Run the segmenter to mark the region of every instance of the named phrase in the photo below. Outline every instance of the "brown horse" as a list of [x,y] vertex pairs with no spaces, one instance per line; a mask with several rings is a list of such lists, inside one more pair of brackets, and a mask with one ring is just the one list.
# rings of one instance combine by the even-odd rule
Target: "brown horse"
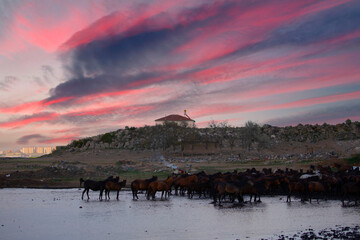
[[131,184],[131,188],[133,196],[134,201],[136,197],[137,200],[138,198],[137,194],[139,190],[142,190],[147,191],[148,189],[149,183],[150,183],[157,180],[159,178],[156,176],[151,177],[153,178],[147,179],[138,179],[134,180]]
[[295,193],[299,194],[300,198],[301,196],[301,201],[305,201],[304,200],[305,187],[303,183],[299,181],[300,182],[290,182],[289,185],[289,189],[287,197],[287,202],[291,202],[291,195]]
[[347,182],[349,183],[345,183],[342,187],[342,203],[345,207],[344,200],[347,196],[348,199],[349,204],[350,202],[350,196],[354,196],[355,198],[355,205],[357,205],[357,201],[360,196],[360,182]]
[[152,196],[152,200],[156,199],[155,198],[155,195],[157,191],[162,191],[161,200],[163,200],[164,192],[165,194],[165,201],[168,195],[169,197],[170,193],[170,190],[172,186],[174,181],[174,177],[173,176],[169,176],[166,180],[162,181],[154,181],[150,183],[149,184],[148,188],[147,197],[148,201],[150,199],[150,195]]
[[198,177],[198,182],[196,183],[191,183],[188,187],[188,197],[192,199],[195,192],[198,193],[200,199],[203,194],[205,198],[206,196],[206,192],[211,190],[210,178],[207,176],[202,176]]
[[[324,194],[325,197],[326,190],[324,186],[321,182],[313,181],[309,181],[307,187],[309,199],[310,204],[314,193],[320,194]],[[319,197],[318,195],[317,202],[319,202]]]
[[107,182],[105,185],[105,199],[108,200],[106,199],[110,200],[110,191],[112,190],[116,190],[117,192],[117,200],[119,200],[119,193],[122,188],[125,187],[126,183],[126,180],[122,180],[124,181],[117,183],[111,182]]
[[240,203],[242,200],[242,192],[241,187],[234,183],[225,182],[221,181],[219,181],[214,184],[214,196],[213,194],[214,205],[216,205],[217,199],[219,202],[219,206],[221,206],[221,199],[222,199],[226,196],[224,195],[229,195],[230,197],[231,202],[235,202],[234,201],[236,197]]
[[178,190],[180,187],[180,195],[184,195],[184,192],[189,188],[190,184],[199,182],[198,181],[198,177],[195,175],[189,175],[185,176],[182,176],[175,179],[174,184],[175,191],[175,195],[178,195]]
[[[258,195],[258,191],[257,190],[254,186],[254,183],[250,181],[244,185],[242,189],[242,195],[248,194],[250,197],[249,203],[250,202],[251,202],[253,196],[257,197],[256,196]],[[255,203],[255,199],[254,197],[254,201]]]
[[[242,192],[244,194],[249,194],[250,198],[249,202],[251,202],[253,195],[254,197],[254,202],[261,202],[260,195],[264,194],[265,193],[274,188],[270,188],[273,186],[279,187],[280,183],[280,182],[278,178],[272,178],[262,177],[260,178],[246,182],[243,187]],[[259,199],[256,201],[257,197]]]

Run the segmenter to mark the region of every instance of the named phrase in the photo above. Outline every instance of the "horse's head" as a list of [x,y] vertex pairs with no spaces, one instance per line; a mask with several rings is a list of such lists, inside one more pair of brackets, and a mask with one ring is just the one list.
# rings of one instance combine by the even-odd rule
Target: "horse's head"
[[171,175],[169,176],[168,177],[165,181],[165,182],[169,183],[173,183],[174,179],[175,178]]
[[119,182],[119,177],[118,175],[115,179],[114,177],[114,182]]

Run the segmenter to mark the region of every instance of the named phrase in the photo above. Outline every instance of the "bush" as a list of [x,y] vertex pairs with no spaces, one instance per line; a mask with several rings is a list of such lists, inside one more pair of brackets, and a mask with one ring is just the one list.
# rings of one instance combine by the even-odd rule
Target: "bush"
[[84,144],[82,140],[75,140],[71,143],[71,147],[72,146],[76,148],[81,148]]
[[105,143],[110,143],[108,144],[112,143],[112,139],[113,137],[111,133],[107,133],[103,135],[102,134],[101,141]]

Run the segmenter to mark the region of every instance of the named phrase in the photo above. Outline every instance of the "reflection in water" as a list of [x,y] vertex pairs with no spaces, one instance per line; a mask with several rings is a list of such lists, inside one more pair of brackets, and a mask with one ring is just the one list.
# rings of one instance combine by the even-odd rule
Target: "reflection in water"
[[89,240],[96,239],[231,239],[244,238],[259,239],[274,236],[275,234],[292,233],[308,228],[321,229],[338,225],[346,225],[351,226],[360,222],[360,207],[342,208],[340,201],[323,201],[311,204],[293,201],[290,205],[278,197],[269,198],[263,197],[263,203],[239,205],[226,204],[222,207],[214,206],[209,199],[196,199],[190,200],[185,197],[171,196],[169,201],[147,201],[143,195],[139,195],[139,200],[133,202],[131,192],[120,192],[120,201],[114,200],[114,194],[111,201],[98,201],[95,196],[89,201],[81,201],[81,190],[76,189],[54,190],[28,189],[0,189],[0,233],[1,239],[85,239]]

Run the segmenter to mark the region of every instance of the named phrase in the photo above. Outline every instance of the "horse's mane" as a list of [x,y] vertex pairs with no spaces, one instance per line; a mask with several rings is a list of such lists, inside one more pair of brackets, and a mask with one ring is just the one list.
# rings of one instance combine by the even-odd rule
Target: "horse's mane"
[[156,181],[158,178],[157,176],[152,176],[154,177],[144,180],[148,182]]

